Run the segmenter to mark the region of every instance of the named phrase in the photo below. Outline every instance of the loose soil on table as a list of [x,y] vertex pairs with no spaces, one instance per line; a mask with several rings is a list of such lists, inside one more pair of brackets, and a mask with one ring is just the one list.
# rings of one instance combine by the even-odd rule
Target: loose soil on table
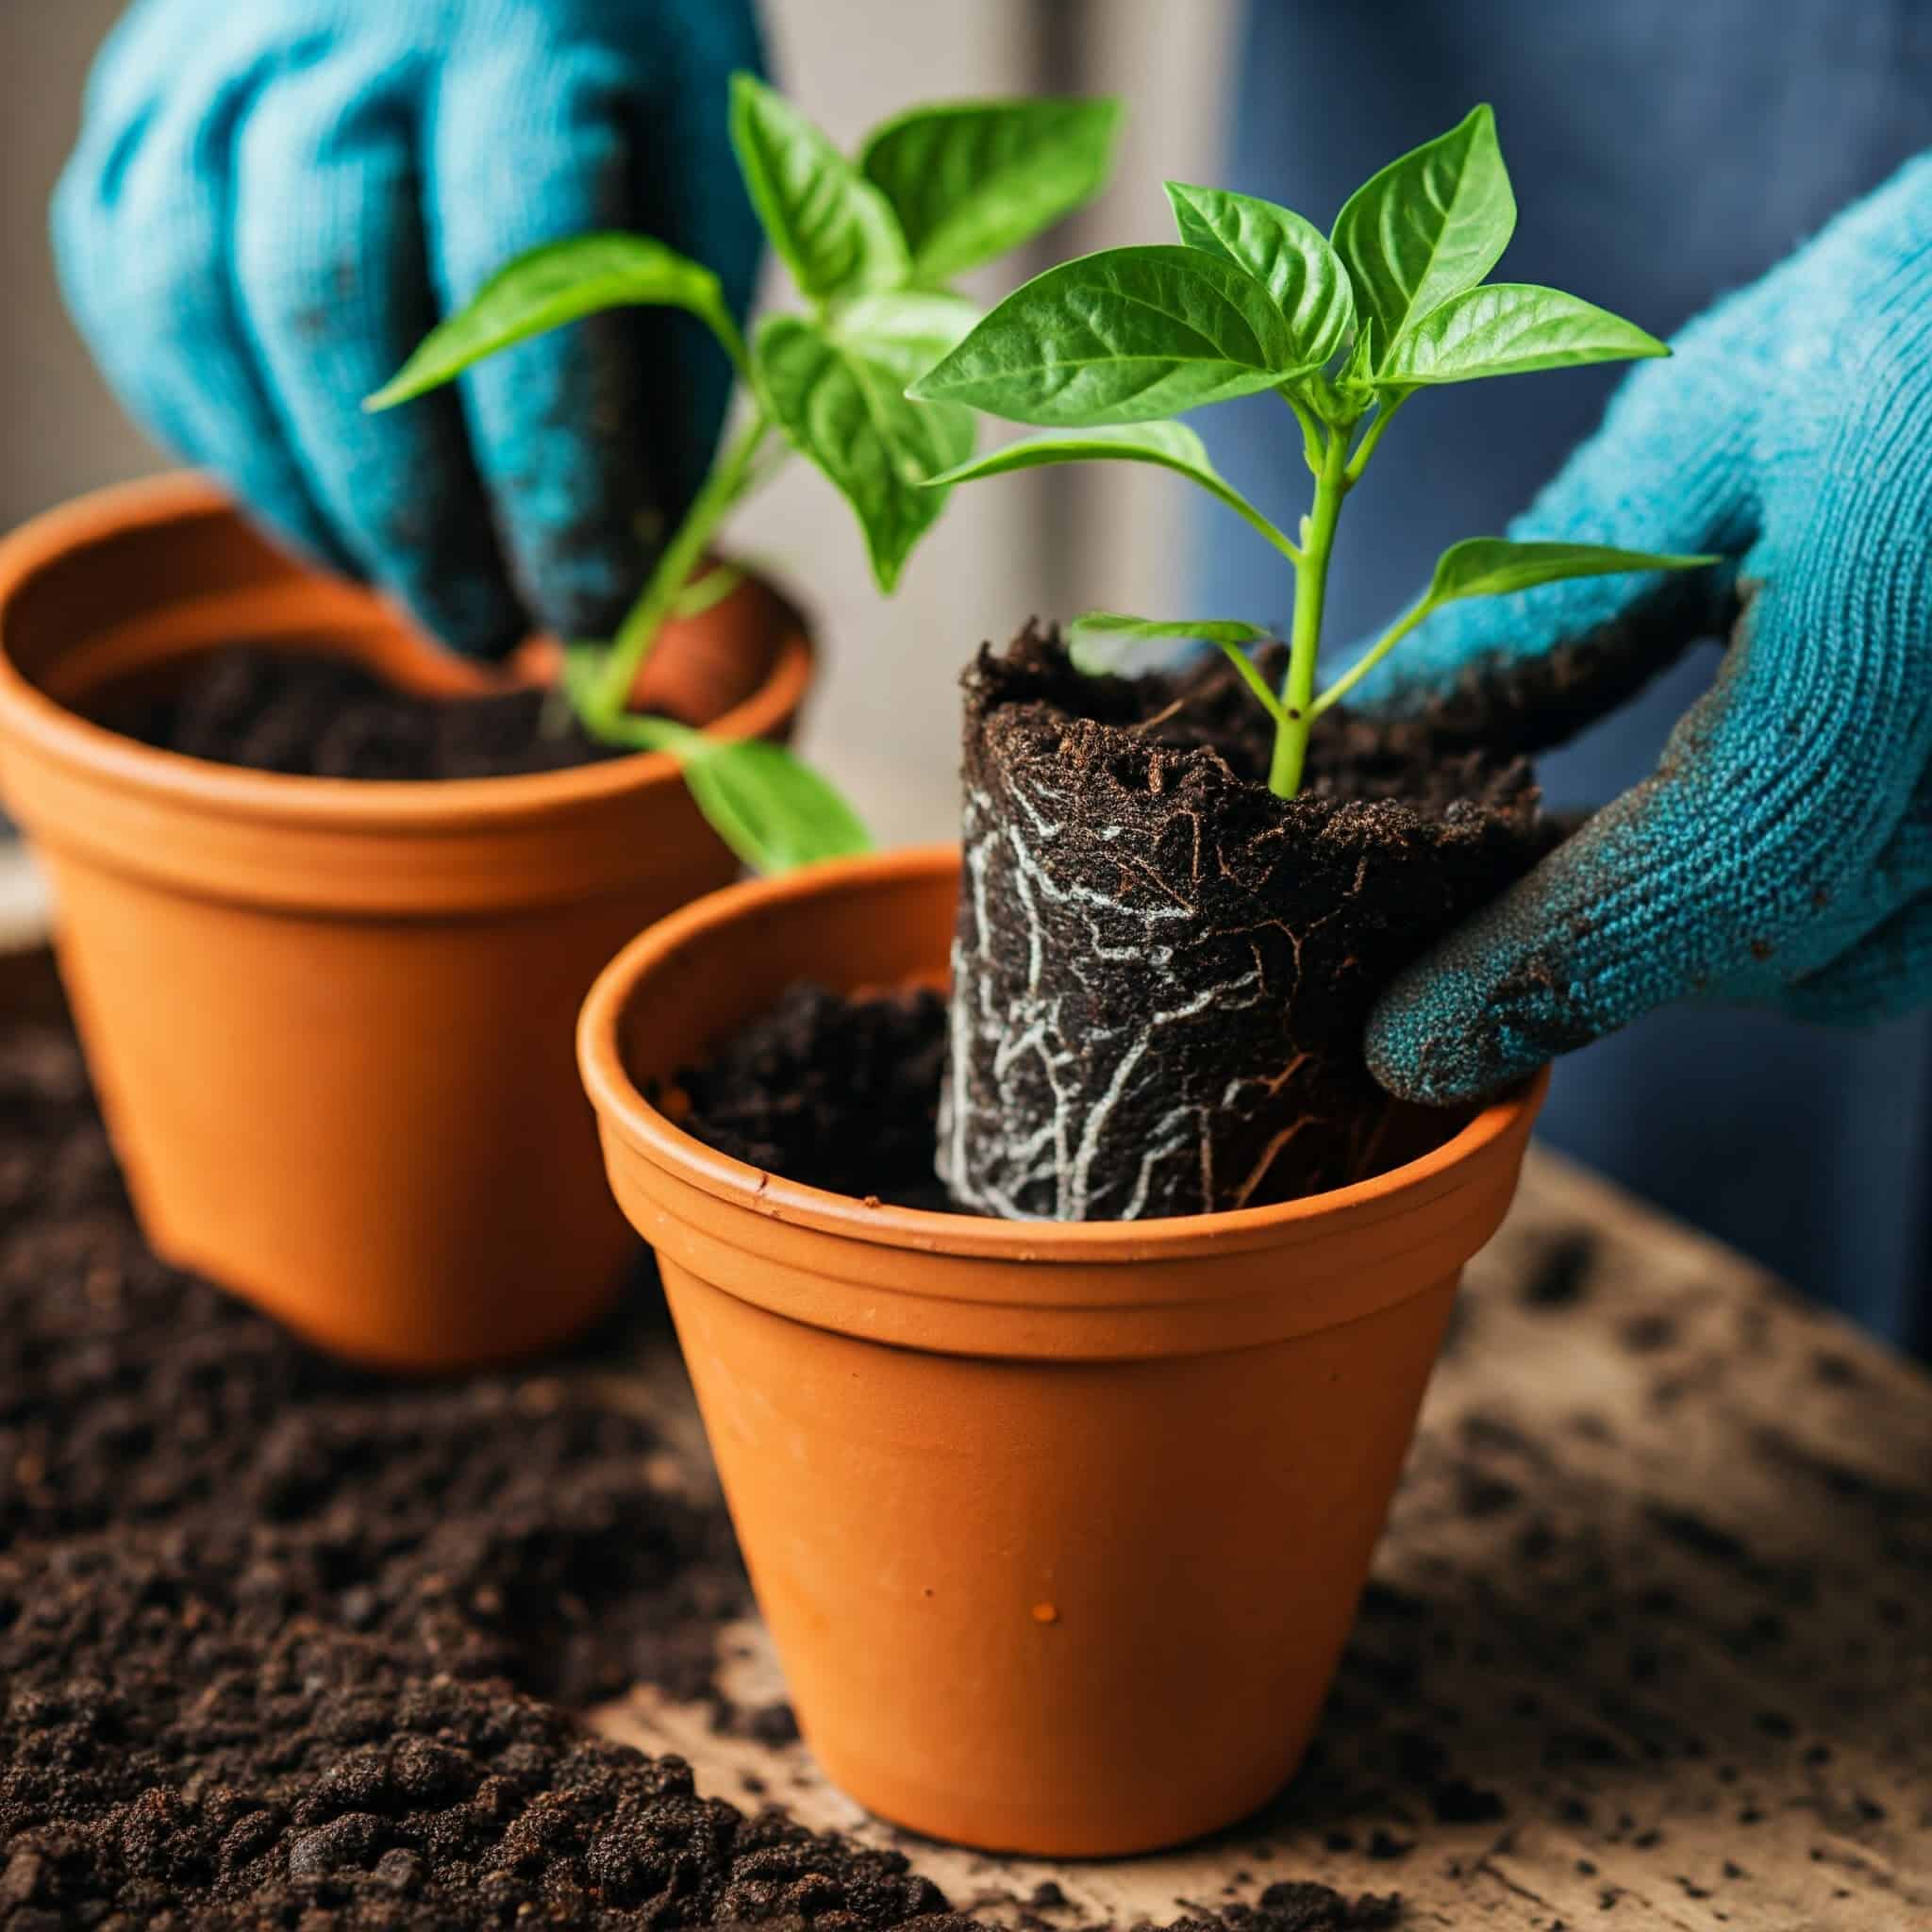
[[403,692],[342,658],[237,646],[198,663],[181,688],[166,696],[102,708],[101,723],[151,746],[208,760],[282,774],[370,780],[425,781],[517,775],[575,768],[628,753],[591,738],[574,719],[545,720],[549,692],[533,688],[466,697],[434,697]]
[[1527,761],[1456,746],[1426,718],[1388,725],[1336,712],[1312,736],[1306,790],[1283,800],[1266,787],[1273,724],[1222,658],[1176,676],[1088,677],[1075,671],[1056,634],[1029,626],[1003,655],[985,650],[966,676],[964,884],[954,954],[950,1068],[939,1136],[939,1170],[958,1197],[984,1211],[1016,1218],[1112,1220],[1259,1206],[1335,1187],[1371,1171],[1389,1102],[1362,1064],[1360,1038],[1375,998],[1397,972],[1524,872],[1554,843]]
[[[906,1859],[694,1794],[688,1767],[585,1736],[570,1712],[641,1681],[712,1705],[721,1724],[771,1732],[782,1712],[736,1709],[710,1676],[720,1625],[749,1607],[726,1519],[679,1471],[650,1420],[613,1399],[609,1368],[654,1335],[662,1307],[647,1280],[610,1326],[568,1357],[530,1370],[438,1386],[379,1382],[320,1357],[225,1295],[155,1260],[139,1239],[70,1034],[25,1023],[0,1033],[0,1925],[7,1932],[208,1928],[693,1927],[750,1922],[808,1923],[827,1932],[969,1932]],[[1290,1883],[1196,1928],[1339,1932],[1393,1923],[1394,1904]]]

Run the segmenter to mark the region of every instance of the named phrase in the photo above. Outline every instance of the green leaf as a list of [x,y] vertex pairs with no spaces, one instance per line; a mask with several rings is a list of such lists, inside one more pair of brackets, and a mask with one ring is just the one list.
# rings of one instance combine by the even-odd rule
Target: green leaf
[[1300,215],[1268,201],[1233,192],[1169,181],[1165,186],[1183,243],[1223,257],[1246,270],[1267,288],[1289,324],[1292,339],[1304,355],[1324,364],[1341,345],[1354,322],[1354,304],[1348,272],[1328,240]]
[[1349,198],[1337,219],[1332,239],[1353,279],[1357,312],[1375,325],[1375,341],[1386,358],[1404,330],[1449,298],[1480,283],[1499,259],[1513,232],[1517,208],[1496,137],[1492,109],[1478,106],[1452,131],[1409,152],[1381,170]]
[[754,347],[755,380],[767,408],[794,447],[821,469],[854,507],[865,534],[875,576],[882,590],[891,591],[908,554],[943,508],[945,491],[924,488],[928,479],[964,460],[971,452],[974,426],[970,413],[955,407],[920,408],[905,399],[902,375],[804,318],[775,315],[760,325]]
[[910,265],[906,243],[889,203],[814,125],[775,92],[748,74],[739,73],[732,79],[730,136],[750,197],[773,244],[806,293],[817,298],[895,287],[907,278]]
[[911,382],[950,351],[971,330],[980,315],[976,306],[963,298],[943,292],[901,291],[861,297],[845,308],[836,321],[837,335],[874,360],[896,371],[902,383]]
[[649,237],[605,231],[541,244],[514,258],[489,279],[469,302],[431,331],[393,379],[366,400],[365,409],[383,409],[442,386],[474,363],[512,344],[603,310],[621,306],[667,306],[684,308],[707,322],[741,368],[744,359],[741,341],[714,273]]
[[[784,747],[764,741],[718,739],[670,718],[629,710],[607,717],[579,710],[588,730],[607,742],[674,755],[703,816],[740,859],[754,870],[768,874],[873,849],[865,825],[829,782]],[[570,651],[601,656],[602,646],[573,646]]]
[[759,873],[772,874],[872,850],[872,839],[855,811],[827,780],[782,746],[759,740],[724,741],[697,735],[697,743],[677,750],[687,784],[707,821],[742,862]]
[[1136,461],[1166,467],[1197,483],[1265,533],[1277,538],[1281,534],[1215,469],[1199,436],[1186,425],[1170,421],[1054,433],[1024,438],[969,460],[930,479],[930,487],[944,487],[1045,465],[1111,459]]
[[1341,396],[1365,408],[1376,399],[1371,388],[1375,353],[1374,342],[1374,324],[1372,317],[1359,322],[1337,377],[1336,386]]
[[1157,640],[1183,639],[1238,646],[1270,641],[1272,634],[1265,627],[1239,620],[1152,620],[1119,612],[1091,611],[1074,620],[1069,630],[1074,641],[1084,642],[1114,641],[1122,644]]
[[1279,722],[1286,716],[1285,708],[1242,646],[1270,641],[1272,634],[1261,626],[1239,620],[1151,620],[1116,612],[1093,611],[1075,619],[1070,627],[1070,652],[1077,668],[1091,675],[1105,671],[1111,659],[1131,643],[1180,638],[1208,642],[1220,647],[1265,709]]
[[859,170],[889,199],[910,247],[913,275],[924,283],[941,283],[1015,246],[1089,201],[1106,182],[1122,108],[1117,100],[1036,99],[943,104],[919,108],[889,122],[871,134],[859,158]]
[[1274,387],[1318,365],[1300,352],[1268,291],[1237,264],[1199,250],[1172,245],[1118,248],[1085,257],[1046,271],[1007,297],[941,363],[911,387],[916,399],[970,404],[1011,420],[1049,426],[1093,426],[1153,421],[1197,406]]
[[1383,355],[1374,381],[1403,387],[1453,382],[1619,359],[1668,356],[1668,346],[1635,325],[1573,295],[1535,285],[1491,284],[1451,298],[1419,322]]
[[1431,605],[1474,596],[1507,593],[1559,580],[1625,572],[1695,569],[1720,561],[1716,556],[1655,553],[1557,541],[1515,541],[1495,538],[1474,538],[1450,546],[1439,558],[1426,598]]

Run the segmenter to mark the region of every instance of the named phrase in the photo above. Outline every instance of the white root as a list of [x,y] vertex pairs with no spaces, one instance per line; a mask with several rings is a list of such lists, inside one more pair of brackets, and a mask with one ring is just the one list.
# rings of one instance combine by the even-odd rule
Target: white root
[[[1277,924],[1262,934],[1204,931],[1199,901],[1153,853],[1134,849],[1135,830],[1113,824],[1078,837],[1077,770],[1034,764],[1008,774],[999,795],[969,789],[963,813],[965,888],[954,951],[948,1074],[941,1110],[938,1170],[957,1198],[1004,1218],[1074,1221],[1212,1211],[1250,1201],[1304,1124],[1293,1089],[1309,1058],[1294,1049],[1289,1031],[1300,941]],[[1241,1064],[1227,1065],[1228,1013],[1255,1012]],[[1124,884],[1112,893],[1090,882],[1097,835]],[[1214,1061],[1202,1050],[1212,1032]]]

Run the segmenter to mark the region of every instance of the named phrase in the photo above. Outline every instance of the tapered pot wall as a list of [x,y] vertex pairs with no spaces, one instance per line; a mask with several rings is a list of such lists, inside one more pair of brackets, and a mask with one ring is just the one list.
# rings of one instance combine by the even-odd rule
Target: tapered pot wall
[[[231,642],[341,652],[406,687],[463,693],[497,681],[428,649],[373,596],[296,569],[250,534],[205,484],[175,477],[92,498],[27,526],[0,546],[0,786],[53,882],[58,954],[87,1055],[146,1234],[164,1257],[204,1271],[326,1347],[382,1367],[435,1370],[513,1357],[550,1343],[592,1320],[617,1289],[632,1238],[610,1204],[570,1047],[576,1007],[599,967],[640,924],[730,879],[736,863],[700,819],[670,761],[642,756],[542,776],[418,784],[316,780],[242,771],[165,754],[99,729],[77,715],[110,693],[175,676],[193,657]],[[780,600],[750,585],[700,629],[662,646],[668,675],[686,663],[730,732],[787,729],[808,674],[809,649]]]
[[1024,1224],[871,1206],[759,1174],[691,1141],[642,1092],[802,977],[852,988],[943,974],[958,884],[955,855],[926,852],[858,862],[716,895],[647,933],[605,974],[585,1010],[578,1045],[617,1197],[658,1255],[735,1521],[807,1739],[833,1777],[877,1812],[918,1830],[984,1847],[1065,1857],[1132,1853],[1189,1838],[1238,1819],[1283,1784],[1305,1749],[1346,1635],[1464,1261],[1493,1231],[1511,1195],[1540,1087],[1479,1114],[1414,1161],[1349,1189],[1278,1208],[1138,1224]]

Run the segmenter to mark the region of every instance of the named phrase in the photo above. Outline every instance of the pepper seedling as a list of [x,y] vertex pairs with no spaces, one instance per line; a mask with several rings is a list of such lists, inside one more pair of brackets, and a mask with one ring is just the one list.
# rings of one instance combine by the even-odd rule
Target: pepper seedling
[[[1093,611],[1075,621],[1073,639],[1091,651],[1159,636],[1198,638],[1225,651],[1274,724],[1269,786],[1283,797],[1300,790],[1311,725],[1431,612],[1450,601],[1584,575],[1696,568],[1717,559],[1565,542],[1470,539],[1442,553],[1426,591],[1319,696],[1315,688],[1326,583],[1341,510],[1400,408],[1421,389],[1443,383],[1670,353],[1666,345],[1635,325],[1560,290],[1487,280],[1512,235],[1517,209],[1489,106],[1478,106],[1456,128],[1386,166],[1345,202],[1329,237],[1286,207],[1231,192],[1167,182],[1179,244],[1113,248],[1051,268],[1001,302],[907,392],[940,408],[967,407],[1061,433],[1022,440],[934,475],[933,489],[1040,465],[1108,459],[1158,464],[1188,477],[1250,524],[1292,566],[1293,608],[1287,669],[1277,691],[1245,652],[1270,633],[1242,620],[1162,621]],[[1315,490],[1292,539],[1216,472],[1197,433],[1172,416],[1199,406],[1273,390],[1296,415]]]
[[546,331],[618,306],[680,308],[707,325],[737,374],[732,431],[611,640],[566,646],[562,691],[587,731],[602,742],[671,753],[708,822],[749,866],[768,872],[867,849],[864,826],[829,783],[781,746],[719,740],[672,719],[632,711],[628,696],[665,624],[729,592],[733,574],[704,562],[720,524],[795,451],[818,466],[855,509],[880,590],[891,592],[913,548],[941,513],[946,491],[927,486],[973,453],[975,418],[961,406],[913,407],[905,385],[967,334],[979,311],[948,286],[958,275],[1016,246],[1091,199],[1107,179],[1120,110],[1115,100],[1043,99],[947,103],[917,108],[875,128],[853,160],[774,89],[742,73],[731,79],[729,133],[744,185],[770,242],[807,302],[806,313],[768,314],[745,341],[711,270],[646,235],[605,231],[544,243],[513,259],[426,337],[400,373],[364,405],[386,409],[445,385],[477,361]]

